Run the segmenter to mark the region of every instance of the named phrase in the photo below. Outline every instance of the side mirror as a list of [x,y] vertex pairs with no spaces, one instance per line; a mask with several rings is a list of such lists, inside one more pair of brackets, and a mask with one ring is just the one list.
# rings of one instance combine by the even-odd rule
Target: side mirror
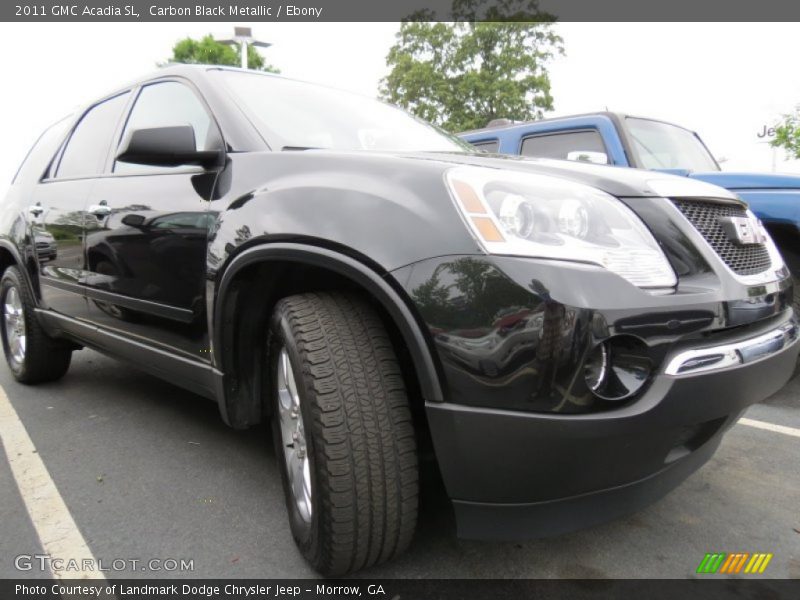
[[577,150],[579,151],[572,151],[567,153],[567,160],[582,162],[587,162],[597,164],[608,164],[608,158],[606,154],[602,152]]
[[141,228],[145,224],[146,218],[142,215],[133,213],[129,213],[122,218],[121,221],[124,225],[135,228]]
[[211,167],[221,164],[222,150],[204,151],[197,150],[193,128],[189,125],[138,129],[132,130],[126,137],[116,158],[117,161],[145,165],[167,167],[185,165],[199,165],[205,167]]

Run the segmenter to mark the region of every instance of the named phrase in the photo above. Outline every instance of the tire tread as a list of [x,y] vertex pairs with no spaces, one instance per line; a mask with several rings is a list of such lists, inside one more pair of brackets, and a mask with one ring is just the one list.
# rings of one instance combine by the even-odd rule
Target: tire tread
[[411,541],[416,525],[418,497],[418,473],[415,436],[403,378],[391,342],[379,316],[371,306],[355,294],[327,293],[308,293],[282,299],[276,308],[279,317],[287,320],[303,361],[303,380],[313,394],[313,438],[322,441],[314,448],[322,532],[315,553],[307,557],[318,570],[328,575],[348,573],[385,561],[403,551]]

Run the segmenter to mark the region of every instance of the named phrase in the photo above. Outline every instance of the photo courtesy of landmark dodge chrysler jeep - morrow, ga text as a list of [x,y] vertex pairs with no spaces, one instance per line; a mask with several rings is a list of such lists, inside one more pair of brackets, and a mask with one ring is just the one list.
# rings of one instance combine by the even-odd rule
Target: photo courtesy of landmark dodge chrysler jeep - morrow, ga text
[[697,133],[674,124],[658,120],[608,112],[603,112],[517,123],[502,119],[492,122],[489,127],[460,134],[462,138],[487,152],[572,160],[661,171],[704,181],[729,189],[745,201],[756,216],[760,219],[778,247],[793,277],[795,293],[793,302],[796,311],[800,311],[800,176],[788,174],[724,172]]
[[[649,171],[541,159],[489,156],[393,107],[349,93],[270,75],[217,67],[172,66],[114,91],[45,131],[22,164],[0,208],[1,334],[8,365],[18,381],[30,384],[55,380],[67,373],[72,352],[87,345],[216,401],[224,421],[235,429],[271,422],[292,533],[303,556],[323,574],[344,574],[387,560],[408,546],[415,529],[418,506],[418,449],[434,457],[454,509],[459,536],[503,540],[558,534],[624,515],[661,497],[709,459],[743,410],[783,387],[794,369],[800,347],[789,274],[769,235],[734,193],[706,183]],[[38,253],[44,231],[58,245],[45,257]]]

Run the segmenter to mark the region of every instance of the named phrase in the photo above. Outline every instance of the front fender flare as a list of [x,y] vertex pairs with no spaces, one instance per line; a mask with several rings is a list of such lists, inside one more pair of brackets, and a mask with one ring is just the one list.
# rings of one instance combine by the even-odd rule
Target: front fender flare
[[[424,330],[400,292],[391,285],[390,281],[354,258],[326,248],[296,243],[266,243],[246,250],[235,256],[226,267],[218,281],[214,297],[212,335],[212,348],[216,350],[222,347],[226,297],[236,276],[243,268],[256,263],[271,261],[292,262],[328,269],[349,279],[368,291],[384,308],[399,330],[409,350],[424,401],[440,402],[444,399],[436,364]],[[227,395],[223,390],[219,395],[220,410],[224,420],[230,424]],[[223,373],[229,373],[231,365],[226,365],[224,354],[219,364]]]

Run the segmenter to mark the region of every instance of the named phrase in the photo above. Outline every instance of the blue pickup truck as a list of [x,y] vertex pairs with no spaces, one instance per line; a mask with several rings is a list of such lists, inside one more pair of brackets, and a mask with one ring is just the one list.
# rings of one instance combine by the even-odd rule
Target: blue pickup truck
[[608,112],[601,112],[525,123],[493,122],[487,128],[461,133],[460,137],[487,152],[580,161],[661,171],[702,180],[728,189],[738,194],[761,220],[774,239],[793,275],[795,283],[795,308],[800,314],[800,176],[782,174],[723,172],[711,153],[697,134],[685,128],[658,120]]

